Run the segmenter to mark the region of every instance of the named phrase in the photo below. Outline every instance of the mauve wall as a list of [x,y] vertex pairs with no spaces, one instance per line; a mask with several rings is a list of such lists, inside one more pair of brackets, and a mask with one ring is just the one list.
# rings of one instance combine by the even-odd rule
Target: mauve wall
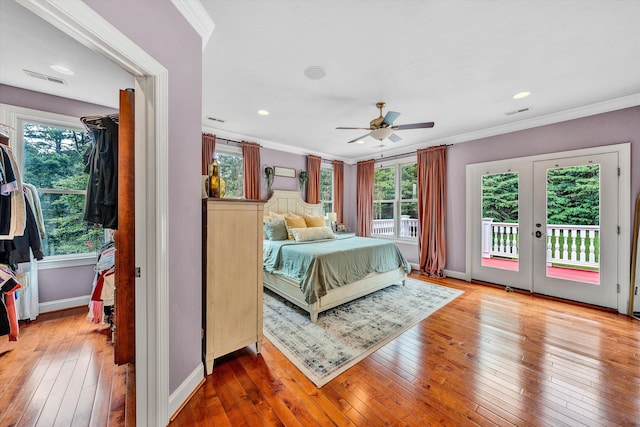
[[[170,320],[169,341],[170,394],[201,364],[201,176],[200,172],[202,101],[202,39],[168,0],[85,0],[87,4],[160,63],[168,70],[169,86],[169,124],[168,128],[169,150],[169,167],[168,174],[169,186],[168,247],[170,259],[169,296],[170,303],[168,316]],[[139,23],[142,16],[144,24]]]
[[85,265],[87,266],[70,267],[42,270],[38,270],[38,279],[39,301],[41,303],[85,296],[91,295],[92,285],[95,274],[94,265]]
[[0,103],[8,104],[21,107],[76,117],[81,117],[89,115],[103,115],[117,113],[117,111],[112,108],[65,98],[6,85],[0,83]]
[[448,243],[446,269],[458,272],[465,272],[467,230],[465,222],[466,208],[466,164],[477,163],[586,148],[626,142],[631,142],[631,205],[629,209],[633,208],[636,196],[640,190],[640,167],[633,167],[640,164],[640,106],[621,110],[506,134],[458,144],[449,147],[447,155],[447,217],[446,234]]
[[[19,88],[0,84],[0,103],[54,113],[78,117],[89,115],[115,114],[118,111],[111,108]],[[92,283],[95,273],[92,266],[82,266],[78,267],[70,267],[59,269],[39,270],[38,274],[39,302],[41,303],[84,296],[91,294]]]

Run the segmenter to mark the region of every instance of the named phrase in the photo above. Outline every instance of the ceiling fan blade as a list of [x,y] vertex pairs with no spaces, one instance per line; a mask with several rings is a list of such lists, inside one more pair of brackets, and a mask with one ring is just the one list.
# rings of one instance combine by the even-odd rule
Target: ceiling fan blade
[[343,129],[352,130],[371,130],[370,128],[356,127],[336,127],[336,129],[338,129],[345,130]]
[[392,125],[393,123],[401,113],[393,111],[388,111],[385,116],[382,122],[383,127],[387,127]]
[[357,141],[361,140],[369,136],[369,134],[364,134],[366,135],[363,135],[357,138],[350,141],[347,142],[349,143],[353,143]]
[[415,129],[424,128],[430,128],[434,127],[434,122],[425,122],[423,123],[419,123],[409,124],[394,126],[393,127],[394,130]]
[[394,133],[393,133],[387,138],[393,142],[398,142],[402,140],[402,138]]

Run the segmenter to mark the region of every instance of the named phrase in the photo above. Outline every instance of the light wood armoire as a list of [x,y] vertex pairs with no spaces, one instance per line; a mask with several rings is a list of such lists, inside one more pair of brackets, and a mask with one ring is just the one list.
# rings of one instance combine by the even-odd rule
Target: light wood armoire
[[212,374],[214,359],[249,345],[255,343],[257,352],[261,352],[261,345],[263,337],[263,316],[262,312],[263,290],[263,201],[254,201],[210,198],[203,201],[203,320],[204,336],[203,349],[206,374]]

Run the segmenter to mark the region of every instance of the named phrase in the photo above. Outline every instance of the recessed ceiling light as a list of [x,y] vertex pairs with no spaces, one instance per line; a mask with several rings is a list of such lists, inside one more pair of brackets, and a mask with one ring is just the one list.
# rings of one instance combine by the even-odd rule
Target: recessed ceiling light
[[322,66],[308,66],[304,71],[305,76],[313,80],[318,80],[324,78],[326,75],[326,73]]
[[270,114],[269,113],[267,110],[258,110],[257,113],[262,116],[266,116]]
[[62,74],[69,75],[75,75],[75,73],[70,69],[61,65],[51,65],[50,68],[55,71]]
[[357,144],[361,144],[365,143],[365,140],[363,139],[358,140],[356,142]]
[[530,92],[526,91],[525,91],[517,93],[513,97],[513,99],[521,99],[526,97],[530,95]]

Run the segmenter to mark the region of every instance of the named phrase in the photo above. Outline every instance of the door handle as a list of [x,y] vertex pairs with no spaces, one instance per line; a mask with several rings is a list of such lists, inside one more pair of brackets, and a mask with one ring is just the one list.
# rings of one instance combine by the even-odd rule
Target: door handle
[[539,230],[538,229],[535,233],[535,237],[540,238],[542,237],[542,232]]

